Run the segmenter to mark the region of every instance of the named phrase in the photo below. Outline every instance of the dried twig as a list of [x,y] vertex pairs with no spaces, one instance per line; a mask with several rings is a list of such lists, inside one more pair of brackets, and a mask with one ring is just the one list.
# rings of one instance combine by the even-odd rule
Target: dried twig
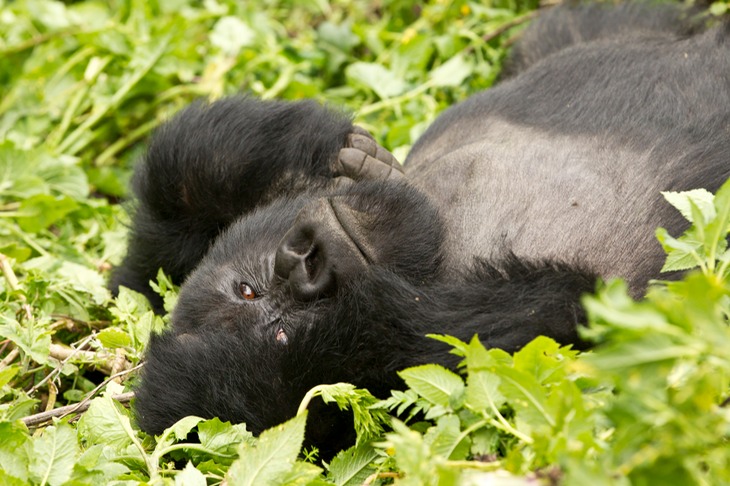
[[16,359],[19,354],[19,350],[16,346],[16,348],[12,349],[5,358],[0,361],[0,371],[8,366]]
[[31,388],[27,393],[31,395],[47,382],[50,380],[55,379],[62,371],[64,366],[69,360],[83,352],[80,348],[84,346],[96,336],[93,333],[84,339],[78,346],[77,348],[69,348],[51,343],[50,355],[60,361],[56,368],[52,371],[42,380]]
[[[25,417],[21,419],[27,427],[32,427],[37,426],[47,422],[57,417],[59,418],[74,413],[82,413],[89,409],[90,404],[90,400],[80,402],[79,404],[70,405]],[[117,395],[113,395],[112,399],[123,404],[128,403],[134,396],[134,392],[127,392]]]
[[[144,363],[141,363],[134,367],[112,375],[94,389],[80,402],[76,404],[63,407],[49,411],[25,417],[21,420],[28,426],[33,426],[41,424],[50,420],[55,417],[61,418],[72,413],[81,413],[87,410],[91,399],[103,388],[111,381],[121,376],[129,374],[143,367]],[[129,402],[134,395],[133,391],[117,395],[111,397],[121,403]]]

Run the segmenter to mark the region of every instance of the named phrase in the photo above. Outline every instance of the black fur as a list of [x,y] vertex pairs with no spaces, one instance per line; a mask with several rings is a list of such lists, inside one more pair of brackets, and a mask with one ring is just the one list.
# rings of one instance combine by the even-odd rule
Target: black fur
[[[676,233],[684,228],[683,220],[661,200],[660,191],[705,187],[714,191],[730,174],[730,62],[727,27],[705,31],[676,7],[632,6],[613,8],[595,6],[553,10],[529,28],[509,64],[509,79],[442,114],[408,155],[405,180],[346,180],[338,173],[337,158],[354,130],[347,117],[310,103],[263,102],[245,98],[195,105],[177,116],[158,133],[134,180],[138,201],[128,256],[111,285],[126,285],[151,295],[146,284],[160,266],[183,284],[171,330],[152,339],[135,405],[142,428],[155,434],[187,414],[246,422],[255,434],[292,416],[305,392],[316,384],[348,381],[382,396],[401,385],[395,371],[418,363],[437,362],[453,368],[457,363],[444,344],[423,337],[429,333],[450,334],[466,340],[477,334],[486,345],[514,351],[541,334],[581,347],[576,328],[584,319],[579,297],[594,288],[596,277],[624,276],[637,296],[658,273],[664,257],[652,234],[658,225]],[[316,404],[306,435],[328,455],[349,442],[343,415]],[[381,174],[376,149],[362,162],[373,166],[353,173]]]
[[234,220],[259,205],[264,205],[284,194],[293,194],[330,180],[337,155],[352,127],[349,116],[328,110],[311,101],[288,103],[274,101],[265,103],[245,98],[232,98],[209,105],[199,102],[182,111],[174,120],[157,131],[144,160],[137,168],[133,181],[133,190],[137,201],[127,257],[113,275],[110,287],[127,286],[145,294],[160,312],[163,302],[149,287],[148,282],[155,279],[157,269],[162,268],[177,282],[182,282],[204,255],[217,235]]

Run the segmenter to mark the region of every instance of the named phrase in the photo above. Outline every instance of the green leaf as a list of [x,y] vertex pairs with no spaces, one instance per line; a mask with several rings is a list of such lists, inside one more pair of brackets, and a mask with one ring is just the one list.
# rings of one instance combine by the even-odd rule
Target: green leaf
[[78,430],[88,444],[99,444],[111,447],[115,452],[120,453],[133,443],[127,431],[131,426],[129,412],[111,398],[111,396],[106,395],[101,397],[94,398],[91,402],[89,408],[83,415],[79,421]]
[[22,325],[13,319],[6,319],[6,323],[0,326],[0,336],[9,339],[22,350],[25,354],[30,356],[36,363],[45,364],[48,360],[51,341],[51,336],[49,330],[36,321],[29,322]]
[[506,399],[504,395],[499,391],[499,386],[501,382],[499,376],[492,372],[479,370],[468,373],[465,405],[471,410],[489,415],[493,415],[493,408],[499,408],[505,403]]
[[522,424],[530,429],[544,431],[545,426],[551,429],[555,427],[556,423],[551,411],[548,407],[546,390],[539,384],[535,378],[522,371],[507,367],[501,367],[495,371],[501,379],[500,390],[508,399],[515,409]]
[[232,464],[226,477],[232,484],[253,486],[265,484],[280,484],[293,469],[304,438],[304,431],[306,420],[306,412],[297,416],[285,423],[263,432],[254,447],[245,441],[238,447],[239,459]]
[[103,484],[108,484],[115,480],[120,479],[129,472],[128,468],[122,464],[113,461],[105,455],[105,448],[100,445],[95,445],[87,449],[76,462],[71,480],[71,484],[86,484],[90,485]]
[[401,94],[405,92],[407,88],[407,84],[392,72],[380,64],[361,62],[356,62],[349,65],[346,70],[346,73],[349,78],[364,85],[372,90],[382,99],[390,98]]
[[462,54],[458,54],[446,62],[429,73],[429,78],[433,86],[440,87],[454,87],[462,85],[465,79],[473,73],[474,68],[472,63],[468,61]]
[[[667,191],[661,193],[668,202],[677,209],[689,221],[696,224],[704,224],[714,219],[716,214],[713,202],[714,200],[714,195],[705,189],[696,189],[682,192],[673,192]],[[697,221],[692,212],[691,205],[693,204],[698,208],[703,217],[703,221]]]
[[434,364],[428,364],[410,368],[399,372],[399,376],[403,379],[410,388],[434,405],[439,405],[443,407],[449,407],[451,397],[460,397],[464,392],[464,383],[462,378],[442,366]]
[[514,368],[532,375],[540,384],[560,382],[565,376],[565,365],[574,359],[578,352],[569,349],[570,347],[562,347],[552,339],[544,336],[539,336],[515,353],[513,358],[514,364]]
[[164,430],[158,443],[158,449],[164,447],[176,441],[181,441],[186,439],[188,435],[198,424],[204,420],[203,418],[194,416],[187,416],[180,419],[171,426]]
[[0,388],[1,388],[8,384],[17,374],[20,370],[20,366],[10,366],[0,370]]
[[433,455],[440,456],[445,459],[456,460],[463,460],[467,457],[471,444],[468,436],[462,436],[460,420],[456,415],[445,415],[437,420],[436,427],[431,428],[424,437],[426,442],[430,447]]
[[77,209],[79,205],[72,199],[65,196],[52,196],[44,194],[39,194],[23,200],[19,208],[17,220],[18,224],[22,230],[31,233],[36,233],[49,227]]
[[252,45],[256,37],[254,31],[245,23],[241,19],[231,16],[226,16],[219,19],[214,26],[209,38],[212,45],[229,55],[233,56],[237,55],[241,48]]
[[29,459],[25,445],[30,439],[27,429],[19,422],[0,422],[0,470],[9,476],[22,481],[27,481],[28,477],[28,469]]
[[251,445],[255,444],[255,440],[251,432],[247,431],[245,424],[240,424],[232,425],[228,422],[222,422],[217,418],[206,420],[198,424],[198,437],[202,446],[209,450],[225,454],[234,454],[239,443],[245,442]]
[[702,251],[702,242],[685,237],[681,239],[674,238],[663,228],[656,229],[656,236],[658,240],[667,254],[667,258],[665,263],[661,270],[663,272],[678,271],[690,269],[698,266],[701,262],[700,254]]
[[378,455],[373,446],[367,443],[363,443],[340,452],[332,459],[328,467],[328,479],[338,486],[358,486],[364,483],[365,479],[373,473],[374,469],[372,462]]
[[205,476],[189,461],[182,471],[175,475],[175,486],[206,486],[207,482]]
[[34,482],[54,486],[60,486],[70,478],[79,451],[76,439],[76,433],[69,424],[60,423],[55,426],[50,426],[46,428],[41,436],[35,439],[29,447],[29,475]]
[[368,390],[358,389],[353,385],[348,383],[337,383],[325,385],[319,385],[311,389],[306,395],[299,408],[305,407],[314,396],[320,396],[325,403],[336,403],[341,410],[349,409],[353,412],[354,425],[357,437],[357,443],[379,436],[383,429],[383,424],[388,422],[387,414],[379,407],[373,407],[378,401]]
[[398,468],[408,480],[408,484],[416,485],[419,484],[432,484],[435,474],[435,466],[437,461],[434,461],[430,453],[430,449],[421,435],[415,431],[411,430],[404,424],[397,420],[393,420],[393,433],[389,433],[386,437],[387,441],[384,445],[394,450],[393,456]]
[[101,330],[97,336],[97,337],[103,346],[110,349],[123,348],[131,345],[131,340],[128,334],[116,327],[111,327]]

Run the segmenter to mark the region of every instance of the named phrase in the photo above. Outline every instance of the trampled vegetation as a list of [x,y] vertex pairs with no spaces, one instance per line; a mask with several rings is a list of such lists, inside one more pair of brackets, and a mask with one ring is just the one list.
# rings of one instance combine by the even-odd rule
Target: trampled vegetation
[[[304,401],[296,418],[255,438],[242,426],[189,417],[155,438],[138,430],[127,407],[149,333],[166,325],[168,319],[155,316],[142,296],[126,290],[113,300],[104,285],[109,271],[124,255],[127,215],[123,205],[131,170],[153,128],[193,99],[245,92],[264,98],[314,98],[354,111],[356,120],[402,160],[411,144],[442,109],[492,84],[509,43],[538,6],[533,0],[459,1],[307,1],[237,2],[232,0],[78,1],[21,0],[0,2],[0,334],[0,485],[182,484],[476,484],[489,480],[491,484],[730,484],[730,256],[726,240],[730,227],[730,184],[714,196],[702,190],[665,196],[694,226],[683,236],[656,233],[668,253],[667,270],[697,268],[681,282],[657,283],[643,302],[629,298],[621,281],[609,282],[584,301],[591,322],[584,335],[598,344],[593,352],[580,354],[541,337],[514,355],[441,336],[464,361],[461,375],[431,364],[401,372],[408,389],[382,402],[346,384],[317,387]],[[316,450],[302,450],[307,401],[316,395],[352,410],[359,443],[326,464],[318,463]],[[161,275],[157,285],[169,308],[174,304],[176,288]],[[718,1],[711,11],[725,13],[729,4]]]

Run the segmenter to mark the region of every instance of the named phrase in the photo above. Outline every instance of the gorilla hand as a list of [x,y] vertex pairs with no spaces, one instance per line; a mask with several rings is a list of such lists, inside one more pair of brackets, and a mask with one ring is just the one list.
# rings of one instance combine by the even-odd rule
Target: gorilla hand
[[340,150],[335,167],[335,175],[355,180],[399,180],[404,178],[402,166],[391,153],[379,145],[367,131],[360,127],[355,126],[352,133],[348,135],[346,146]]

